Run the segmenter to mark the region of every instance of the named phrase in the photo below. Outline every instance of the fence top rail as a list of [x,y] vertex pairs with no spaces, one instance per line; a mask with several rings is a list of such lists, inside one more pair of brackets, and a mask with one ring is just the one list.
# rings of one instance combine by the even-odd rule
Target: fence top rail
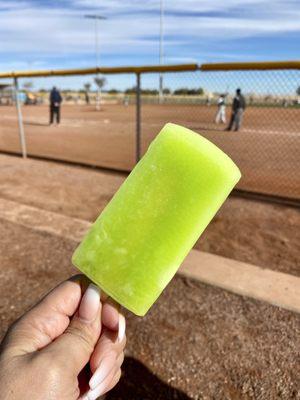
[[106,67],[97,67],[81,69],[64,69],[50,70],[28,71],[22,71],[0,72],[0,78],[24,78],[39,77],[62,76],[82,75],[103,74],[121,74],[132,73],[136,74],[145,73],[185,72],[198,70],[205,71],[222,71],[245,70],[269,70],[292,69],[300,69],[300,61],[268,61],[266,62],[248,62],[226,63],[216,63],[197,65],[199,64],[185,64],[141,66]]
[[292,69],[300,69],[300,61],[267,61],[265,62],[244,62],[228,63],[224,63],[202,64],[200,67],[201,71],[221,71],[244,70],[269,70]]
[[79,75],[102,74],[112,74],[133,73],[137,74],[140,73],[163,72],[178,72],[195,71],[199,69],[198,64],[179,64],[177,65],[163,65],[143,66],[105,67],[99,67],[80,69],[54,70],[28,71],[18,71],[6,72],[0,73],[0,78],[19,78],[59,76]]

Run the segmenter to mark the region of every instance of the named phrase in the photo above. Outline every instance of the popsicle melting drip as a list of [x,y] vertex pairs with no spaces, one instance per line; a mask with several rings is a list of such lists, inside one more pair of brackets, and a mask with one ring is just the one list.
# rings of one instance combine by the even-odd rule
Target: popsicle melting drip
[[170,281],[188,253],[241,177],[240,171],[231,159],[217,147],[199,134],[180,126],[168,122],[151,144],[147,152],[128,177],[95,222],[74,253],[72,258],[73,264],[116,301],[136,314],[143,317]]

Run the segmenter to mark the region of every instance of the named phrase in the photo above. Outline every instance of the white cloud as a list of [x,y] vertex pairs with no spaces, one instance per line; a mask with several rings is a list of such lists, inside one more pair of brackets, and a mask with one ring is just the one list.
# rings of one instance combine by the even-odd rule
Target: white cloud
[[[0,1],[0,40],[2,53],[19,53],[22,60],[26,57],[39,60],[44,57],[50,57],[58,64],[60,57],[71,55],[76,56],[83,55],[83,65],[85,55],[92,55],[94,51],[94,30],[93,21],[82,18],[89,8],[107,16],[108,20],[100,23],[100,49],[106,54],[117,55],[136,54],[136,62],[144,55],[153,55],[154,63],[157,59],[159,23],[158,13],[159,9],[159,0],[72,0],[69,7],[61,8],[57,6],[39,6],[33,1]],[[295,32],[300,33],[300,13],[295,1],[289,0],[254,0],[184,0],[165,0],[165,49],[167,58],[187,58],[179,54],[181,47],[189,47],[191,55],[189,59],[197,59],[201,43],[219,43],[223,41],[242,38]],[[192,16],[190,12],[207,14],[200,16]]]
[[21,0],[19,1],[13,1],[15,0],[9,1],[5,1],[1,0],[0,3],[0,12],[4,10],[9,10],[18,9],[18,8],[26,6],[27,3]]
[[[242,11],[247,12],[251,11],[255,13],[257,18],[261,15],[268,15],[271,17],[276,11],[280,14],[287,11],[293,14],[298,10],[299,13],[299,0],[272,0],[271,5],[269,0],[186,0],[182,1],[176,0],[164,0],[164,7],[167,13],[173,12],[182,13],[190,12],[195,13],[220,12],[229,12],[236,8]],[[145,1],[135,0],[72,0],[71,3],[79,7],[86,7],[101,11],[105,11],[110,15],[113,13],[131,13],[129,12],[138,13],[142,12],[146,13],[150,11],[159,11],[160,5],[160,0],[143,0]]]

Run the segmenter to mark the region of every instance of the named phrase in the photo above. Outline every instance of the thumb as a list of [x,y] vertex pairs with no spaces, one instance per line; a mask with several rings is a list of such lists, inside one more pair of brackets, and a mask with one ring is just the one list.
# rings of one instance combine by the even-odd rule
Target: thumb
[[91,283],[88,287],[82,298],[79,308],[73,317],[66,331],[51,344],[47,348],[55,358],[61,361],[63,366],[69,365],[72,372],[77,376],[89,361],[90,357],[99,338],[101,333],[101,310],[100,291],[98,287]]

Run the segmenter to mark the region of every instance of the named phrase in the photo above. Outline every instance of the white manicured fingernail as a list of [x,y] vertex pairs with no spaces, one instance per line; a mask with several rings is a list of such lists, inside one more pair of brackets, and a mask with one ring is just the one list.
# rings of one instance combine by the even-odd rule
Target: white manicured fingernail
[[116,362],[116,358],[117,356],[115,352],[112,352],[101,361],[99,366],[93,375],[89,382],[89,387],[90,385],[91,390],[93,390],[104,381],[104,380],[109,374],[115,366]]
[[87,322],[91,322],[96,318],[100,305],[100,290],[97,286],[92,283],[88,286],[88,287],[83,296],[81,302],[78,313],[80,318],[85,321]]
[[107,388],[107,384],[106,382],[102,382],[102,384],[98,385],[94,390],[90,390],[87,394],[87,399],[90,400],[96,400],[103,394],[104,394]]
[[120,343],[123,339],[125,335],[126,325],[125,317],[120,313],[119,314],[119,319],[118,336],[118,340]]

